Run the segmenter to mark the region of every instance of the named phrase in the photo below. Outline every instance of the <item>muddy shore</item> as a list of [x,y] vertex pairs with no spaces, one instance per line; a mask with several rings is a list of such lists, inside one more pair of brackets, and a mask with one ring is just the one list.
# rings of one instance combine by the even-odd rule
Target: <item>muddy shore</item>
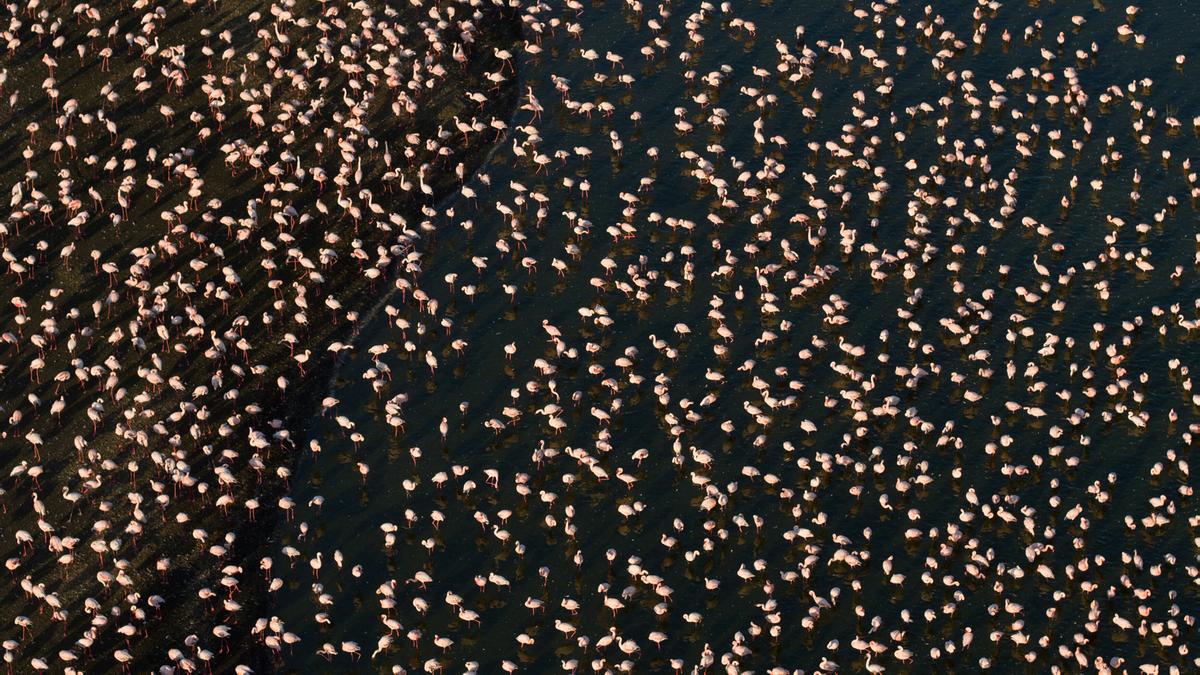
[[[17,640],[16,662],[72,648],[85,670],[118,671],[112,651],[126,649],[136,672],[158,668],[194,634],[211,654],[206,666],[223,673],[242,663],[264,673],[273,669],[268,650],[250,632],[271,602],[259,559],[282,556],[270,540],[289,468],[300,454],[308,422],[317,414],[338,357],[327,346],[351,340],[358,324],[348,314],[367,312],[390,287],[399,256],[340,257],[315,271],[297,263],[320,257],[333,235],[368,253],[418,251],[436,236],[437,219],[421,214],[459,186],[459,172],[469,176],[504,132],[491,129],[469,140],[455,134],[451,118],[508,120],[518,98],[513,75],[497,87],[484,74],[505,69],[493,50],[511,48],[521,33],[515,12],[488,5],[468,61],[437,87],[420,93],[416,113],[397,115],[387,100],[376,100],[357,118],[377,146],[364,148],[353,179],[388,215],[361,219],[312,208],[342,187],[313,179],[312,167],[337,166],[337,147],[316,148],[323,125],[345,123],[318,108],[300,125],[302,90],[266,89],[271,67],[303,69],[301,51],[325,3],[296,2],[289,11],[314,21],[293,31],[285,48],[262,39],[266,3],[172,6],[159,21],[154,44],[187,46],[177,56],[194,69],[180,87],[154,80],[161,56],[143,45],[86,34],[88,24],[62,21],[54,97],[42,88],[48,67],[39,59],[46,45],[31,40],[6,55],[5,95],[20,94],[0,108],[0,145],[16,149],[0,161],[4,190],[51,194],[67,180],[67,200],[35,199],[30,209],[16,196],[0,242],[27,271],[9,266],[5,284],[23,302],[0,307],[0,325],[20,327],[0,348],[0,400],[6,420],[0,440],[6,512],[0,546],[11,572],[0,596],[0,638]],[[256,140],[281,131],[293,135],[289,176],[272,172],[266,163],[223,161],[234,138],[252,148]],[[227,101],[239,90],[256,92],[261,112],[291,116],[274,130],[237,100],[218,119],[202,71],[231,79]],[[154,320],[173,334],[165,340],[151,333],[127,340],[138,305],[153,294],[177,302]],[[274,270],[263,267],[260,241],[285,235],[302,256],[278,257]],[[419,191],[386,176],[385,147],[407,171],[427,164]],[[105,169],[109,157],[135,161],[135,188],[120,195],[120,169]],[[141,12],[124,5],[100,9],[102,20],[135,26]],[[301,324],[283,299],[294,300],[294,285],[308,285],[308,318]],[[196,308],[207,319],[198,335],[180,336],[174,329],[192,315],[182,308]],[[348,74],[330,69],[325,99],[344,94]],[[391,21],[413,27],[428,18],[406,3]],[[253,199],[261,205],[249,237],[237,233]],[[121,363],[101,378],[76,373],[111,358]],[[449,153],[436,154],[404,137],[438,138]],[[66,102],[91,122],[56,123]],[[262,448],[247,444],[248,430],[264,430],[268,441]],[[148,384],[142,366],[179,380]],[[64,609],[57,617],[38,603],[47,593]],[[211,262],[189,269],[188,254],[202,250]],[[230,470],[237,482],[217,484],[218,466]],[[236,354],[240,337],[254,344],[253,354]],[[156,252],[154,264],[142,266],[135,252]],[[465,95],[487,91],[488,101],[480,107]],[[230,627],[230,640],[213,634],[213,624]],[[310,349],[312,359],[298,366],[292,355]],[[144,166],[162,183],[156,190],[145,181]],[[282,191],[290,196],[286,208],[270,203]],[[258,320],[266,311],[278,316],[269,327]],[[228,282],[223,266],[240,276],[236,287]],[[203,196],[187,194],[199,176]],[[13,623],[20,616],[32,621],[24,630]],[[50,415],[51,401],[61,401],[62,410]],[[295,178],[303,161],[309,178]],[[46,339],[32,342],[38,325]],[[173,170],[186,163],[193,175]],[[173,257],[162,242],[179,247]]]

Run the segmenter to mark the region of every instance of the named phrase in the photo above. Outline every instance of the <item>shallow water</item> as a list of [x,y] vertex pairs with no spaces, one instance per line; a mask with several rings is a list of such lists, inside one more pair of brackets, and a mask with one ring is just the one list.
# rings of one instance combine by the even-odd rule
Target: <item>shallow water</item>
[[[1174,55],[1195,54],[1198,6],[1170,1],[1143,7],[1133,26],[1149,37],[1144,48],[1117,36],[1124,8],[1087,2],[1013,3],[988,20],[988,40],[951,61],[953,69],[970,69],[985,105],[980,121],[966,119],[962,92],[933,74],[927,42],[916,38],[917,7],[905,7],[909,28],[897,31],[890,11],[882,41],[842,3],[737,2],[734,15],[757,23],[756,37],[728,25],[730,16],[713,11],[697,28],[705,40],[681,63],[690,3],[663,20],[670,50],[647,61],[638,52],[654,38],[645,21],[612,3],[556,14],[583,26],[581,41],[560,30],[542,40],[543,55],[521,58],[520,75],[543,105],[538,153],[590,146],[591,160],[573,155],[542,170],[513,151],[514,131],[469,185],[479,196],[442,202],[418,282],[454,324],[449,332],[397,295],[386,300],[415,326],[402,332],[382,311],[363,332],[331,393],[366,441],[356,445],[329,414],[313,426],[322,452],[304,454],[292,483],[297,522],[280,522],[276,538],[301,552],[272,608],[303,641],[283,654],[283,667],[356,670],[417,667],[433,656],[455,673],[472,660],[491,673],[507,658],[527,672],[552,672],[574,657],[584,670],[596,654],[555,631],[555,619],[571,622],[594,642],[615,626],[642,649],[630,658],[609,647],[610,662],[633,658],[637,672],[669,670],[668,658],[696,665],[706,642],[720,656],[740,630],[751,652],[737,658],[742,669],[816,669],[824,657],[856,672],[866,665],[849,643],[858,635],[890,646],[875,662],[899,669],[977,668],[982,656],[1002,670],[1077,667],[1056,649],[1084,631],[1092,598],[1104,615],[1084,654],[1134,663],[1185,663],[1175,649],[1156,648],[1111,624],[1113,612],[1137,622],[1140,603],[1159,621],[1196,612],[1191,499],[1176,492],[1188,480],[1165,456],[1191,457],[1184,435],[1197,412],[1169,360],[1197,364],[1195,335],[1150,311],[1177,303],[1194,320],[1196,212],[1180,162],[1197,146],[1191,123],[1200,99]],[[962,167],[940,163],[948,184],[923,189],[959,200],[959,208],[929,208],[926,234],[906,212],[919,174],[941,159],[935,113],[910,115],[905,108],[954,96],[944,137],[986,157],[997,182],[1018,170],[1016,211],[995,228],[1004,190],[982,199],[964,188]],[[865,117],[880,116],[878,157],[891,189],[878,207],[868,204],[865,172],[805,145],[832,140],[861,152],[863,130],[851,144],[840,137],[861,89]],[[797,24],[814,50],[819,39],[874,48],[893,65],[881,73],[858,54],[846,65],[824,53],[810,78],[797,84],[753,74],[752,66],[775,68],[777,36],[797,52]],[[1077,67],[1093,129],[1083,151],[1051,160],[1049,130],[1081,138],[1080,121],[1046,105],[1047,93],[1062,94],[1064,65]],[[368,655],[382,633],[377,587],[396,579],[398,644],[375,660],[320,659],[320,644],[357,640]],[[513,201],[512,180],[545,195],[548,215],[539,226],[533,204],[517,217],[527,245],[513,257],[494,246],[513,229],[494,204]],[[1149,77],[1155,84],[1135,97],[1157,110],[1149,146],[1138,145],[1128,103],[1099,104],[1102,89]],[[772,184],[751,176],[747,184],[779,193],[772,215],[757,227],[750,219],[768,202],[741,195],[734,158],[753,174],[768,156],[787,168]],[[834,201],[828,175],[844,167],[850,204],[829,210],[823,242],[812,247],[794,213],[818,220],[810,197]],[[867,410],[897,395],[897,413],[859,421],[840,391],[856,388],[831,363],[847,363],[865,374]],[[537,357],[553,362],[566,428],[555,434],[535,410],[556,400],[544,387],[530,393]],[[534,463],[540,442],[551,448],[586,447],[611,477],[621,468],[639,479],[629,491],[616,479],[602,482],[565,454]],[[1061,30],[1066,36],[1049,87],[1004,79],[1015,67],[1047,69],[1038,53]],[[643,304],[614,287],[630,264],[680,282],[676,292],[654,282]],[[739,207],[726,208],[692,176],[688,149],[712,161]],[[1150,249],[1151,272],[1125,261],[1082,269],[1109,248],[1110,213],[1127,221],[1112,244],[1121,252]],[[800,570],[808,553],[782,535],[795,526],[810,528],[821,551],[809,578],[787,583],[779,572]],[[631,555],[674,590],[664,617],[653,612],[660,598],[625,570]],[[1122,377],[1130,381],[1118,401],[1151,417],[1141,430],[1120,413],[1107,423],[1100,414],[1114,405],[1102,388]],[[570,79],[572,99],[614,104],[615,114],[576,115],[562,106],[552,76]],[[915,278],[906,281],[894,261],[873,281],[870,260],[905,248],[916,238]],[[1175,502],[1169,525],[1130,531],[1122,519],[1160,512],[1147,501],[1162,494]],[[779,96],[763,113],[765,137],[781,134],[788,146],[756,143],[752,123],[759,113],[744,86]],[[952,522],[966,534],[948,556],[926,535],[906,543],[906,528],[946,530]],[[986,517],[967,500],[971,488],[981,501],[1011,497],[1015,524]],[[829,278],[795,299],[782,273],[823,268]],[[378,396],[363,377],[378,343],[393,377]],[[726,345],[707,316],[714,295],[735,338],[719,361],[711,345]],[[694,476],[707,476],[729,502],[703,515]],[[974,25],[968,11],[941,2],[948,29],[968,41]],[[761,425],[743,404],[767,408],[755,378],[776,398],[796,397]],[[1099,321],[1101,350],[1116,342],[1124,356],[1124,377],[1087,345]],[[959,638],[967,625],[976,633],[973,647],[933,662],[928,650]],[[600,583],[637,589],[616,617],[604,606]],[[764,315],[756,268],[786,265],[768,279],[779,313]],[[863,571],[825,562],[837,548],[870,551]],[[719,134],[693,97],[703,91],[730,114]],[[333,604],[319,607],[306,561],[320,551],[326,561],[319,580]],[[385,421],[384,401],[403,391],[404,430],[395,434]],[[972,537],[992,568],[981,581],[965,576]],[[579,359],[557,359],[541,323],[557,326]],[[1033,255],[1052,272],[1040,302],[1025,302],[1015,290],[1041,284]],[[1032,121],[1042,125],[1027,160],[1017,154],[1014,135]],[[481,617],[470,627],[442,599],[452,589]],[[986,109],[989,79],[1005,85],[1009,102],[997,115]],[[948,317],[979,330],[965,346],[938,321]],[[1098,160],[1109,136],[1125,159],[1102,174]],[[1068,582],[1066,569],[1084,554],[1108,559]],[[1089,402],[1072,364],[1093,369],[1099,394]],[[485,427],[506,405],[523,415],[498,433]],[[492,572],[507,577],[512,589],[477,588],[472,579]],[[942,368],[909,388],[895,368]],[[690,423],[678,401],[717,397]],[[640,386],[613,363],[631,345]],[[831,293],[846,301],[842,326],[826,322]],[[1033,336],[1006,340],[1014,312],[1024,316]],[[985,303],[991,319],[955,313],[966,298]],[[1118,584],[1123,574],[1155,594],[1140,602]],[[491,533],[502,508],[512,509],[506,544]],[[853,254],[842,252],[838,223],[858,229]],[[614,322],[606,329],[576,310],[599,305]],[[1048,332],[1078,344],[1039,356]],[[1069,212],[1058,205],[1073,173],[1081,179]],[[843,454],[852,464],[819,471],[821,453]],[[431,478],[456,464],[470,469],[439,488]],[[1180,559],[1152,581],[1148,569],[1169,553]],[[1037,540],[1055,547],[1030,564],[1025,548]],[[1091,524],[1086,532],[1064,514],[1078,503]],[[1085,491],[1098,480],[1112,499],[1098,506]],[[653,390],[659,372],[670,378],[669,406]],[[1004,408],[1009,401],[1046,410],[1040,419]],[[728,251],[739,257],[728,277],[713,275]],[[637,231],[617,240],[604,230],[625,220]],[[405,581],[422,568],[435,579],[426,590]],[[752,637],[752,625],[767,631],[777,610],[781,635]],[[694,281],[684,279],[684,245],[693,246]],[[932,483],[903,492],[896,485],[921,473]],[[683,552],[701,549],[707,534],[716,549],[688,563]],[[1024,667],[1023,654],[1048,635],[1037,662]],[[673,360],[652,348],[652,334],[679,351]],[[694,223],[690,230],[650,220],[653,213]],[[1022,30],[1040,18],[1043,36],[1025,44]],[[1100,51],[1085,65],[1072,55],[1094,41]],[[591,234],[576,234],[568,210],[591,222]],[[513,491],[518,472],[530,475],[528,500]],[[717,89],[699,79],[725,66],[730,69]],[[675,130],[677,105],[695,128],[689,135]],[[1159,224],[1152,219],[1171,194],[1180,201]],[[564,534],[565,504],[574,505],[575,537]],[[640,199],[631,218],[622,217],[624,191]],[[779,478],[773,486],[742,471],[749,465]],[[590,195],[563,186],[565,177],[591,182]],[[1121,321],[1143,321],[1123,348]],[[713,453],[710,468],[692,460],[692,446]],[[1020,223],[1026,215],[1052,229],[1046,237]],[[500,490],[484,485],[484,468],[500,471]],[[433,349],[442,364],[432,376],[421,357]],[[1146,561],[1141,571],[1120,557],[1135,548]],[[389,552],[380,524],[401,526]],[[723,541],[702,529],[705,518],[728,531]],[[915,653],[909,664],[891,654],[900,641]],[[1024,506],[1034,509],[1035,535],[1022,528]],[[417,650],[402,635],[414,627],[426,634]],[[616,506],[638,501],[643,509],[626,520]],[[865,347],[865,355],[850,360],[838,342]],[[1141,175],[1139,204],[1129,199],[1135,167]],[[525,597],[545,600],[546,613],[530,614]],[[1076,427],[1064,421],[1077,407],[1091,414]],[[431,643],[435,634],[456,640],[445,654]],[[882,98],[871,92],[891,76],[895,91]],[[767,348],[754,345],[765,329],[780,336]],[[660,650],[646,639],[652,629],[668,634]],[[623,69],[609,68],[607,49],[624,56]],[[962,221],[964,204],[983,219],[977,226]],[[915,429],[905,410],[931,425],[931,434]],[[815,609],[831,592],[842,589],[835,607]],[[558,602],[567,595],[582,605],[574,616]],[[524,631],[537,642],[520,651],[514,638]],[[589,413],[595,406],[613,412],[607,425]],[[610,130],[624,141],[623,153],[610,152]],[[426,616],[411,608],[418,595],[432,605]],[[683,461],[672,465],[675,422]],[[1024,649],[1008,636],[1019,631],[1034,638]],[[1178,133],[1163,128],[1167,114],[1183,121]],[[735,516],[764,519],[740,532]],[[743,248],[769,229],[757,255]],[[1066,287],[1054,280],[1073,266],[1078,272]],[[1100,585],[1090,597],[1078,588],[1082,578]],[[798,259],[786,261],[779,242],[786,238]],[[347,570],[334,569],[332,551],[344,553]],[[1050,566],[1054,581],[1033,572],[1038,562]],[[601,53],[594,65],[579,56],[588,47]],[[478,273],[471,257],[488,256],[487,271]],[[554,257],[569,263],[563,277],[549,264]],[[901,583],[881,571],[890,556]],[[1004,610],[1006,600],[1025,605],[1019,616]],[[1015,35],[1008,49],[998,43],[1005,27]],[[449,344],[455,337],[469,342],[460,356]],[[525,255],[538,260],[534,273],[519,265]],[[429,520],[433,508],[446,514],[438,529]],[[967,389],[985,394],[976,404],[962,398]],[[933,558],[933,584],[919,579]],[[693,332],[683,339],[673,329],[681,321]],[[1110,282],[1105,302],[1093,284]],[[456,294],[442,279],[457,273]],[[419,518],[405,528],[406,508]]]

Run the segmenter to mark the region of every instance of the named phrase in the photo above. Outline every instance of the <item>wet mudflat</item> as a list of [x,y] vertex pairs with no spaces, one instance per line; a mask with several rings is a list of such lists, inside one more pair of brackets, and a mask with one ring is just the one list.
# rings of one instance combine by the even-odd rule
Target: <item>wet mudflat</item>
[[[517,33],[516,14],[494,6],[450,16],[449,3],[392,7],[302,2],[256,2],[81,5],[14,3],[6,8],[6,50],[0,60],[0,173],[9,209],[0,229],[5,271],[0,287],[0,455],[4,463],[0,492],[0,550],[10,582],[0,592],[3,657],[10,670],[149,671],[272,667],[252,637],[270,582],[253,572],[287,491],[295,442],[318,403],[337,355],[328,345],[350,339],[375,287],[388,282],[420,236],[421,206],[442,196],[484,158],[502,127],[471,140],[441,130],[458,113],[503,124],[515,101],[512,77],[497,75]],[[466,96],[474,90],[492,94],[482,105]]]

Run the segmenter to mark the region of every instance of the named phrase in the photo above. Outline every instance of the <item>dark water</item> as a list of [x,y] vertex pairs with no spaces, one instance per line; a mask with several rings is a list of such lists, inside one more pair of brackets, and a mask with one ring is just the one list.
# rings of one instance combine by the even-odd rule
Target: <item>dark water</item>
[[[313,428],[322,450],[303,459],[293,484],[297,521],[280,525],[278,541],[301,552],[290,571],[273,609],[303,641],[282,653],[283,668],[330,670],[419,669],[432,657],[457,673],[471,660],[493,673],[508,659],[530,673],[629,661],[638,673],[699,665],[706,644],[744,670],[866,668],[855,637],[882,645],[872,663],[893,670],[950,669],[1077,670],[1076,657],[1195,667],[1178,648],[1191,642],[1196,601],[1195,501],[1182,492],[1196,410],[1183,368],[1197,364],[1196,333],[1178,322],[1196,320],[1196,211],[1183,161],[1193,155],[1199,6],[1181,1],[1146,4],[1132,24],[1146,44],[1117,35],[1125,7],[1088,2],[1009,3],[986,17],[987,38],[976,48],[969,3],[935,5],[963,46],[946,68],[973,72],[978,120],[961,85],[936,74],[930,58],[948,44],[920,36],[921,5],[883,12],[879,38],[867,3],[744,2],[728,13],[680,2],[654,33],[646,24],[659,10],[607,3],[545,10],[541,56],[522,55],[519,75],[545,108],[525,158],[514,150],[529,134],[515,129],[470,186],[479,196],[440,203],[416,285],[440,304],[434,317],[397,292],[364,332],[332,392],[341,404]],[[377,588],[393,580],[399,630],[391,650],[371,660],[320,659],[321,644],[356,640],[369,655],[385,628]],[[818,57],[798,83],[778,71],[777,37],[798,57],[806,44]],[[1064,68],[1074,68],[1088,100],[1081,116],[1045,99],[1069,91]],[[701,161],[729,185],[729,205],[694,175]],[[392,375],[376,394],[367,378],[375,344]],[[570,80],[570,99],[613,109],[574,114],[555,88],[555,76]],[[593,646],[612,629],[639,645],[635,653]],[[387,425],[386,400],[404,394],[402,432]],[[557,354],[541,322],[557,327],[577,358]],[[513,181],[545,197],[543,220],[532,197],[519,209]],[[653,581],[629,569],[631,559],[674,591],[664,606]],[[603,482],[571,454],[582,447],[611,478]],[[450,590],[480,617],[469,624],[444,599]],[[1017,67],[1054,73],[1053,82],[1006,77]],[[880,204],[868,201],[877,166],[889,186]],[[648,61],[639,51],[657,35],[671,44]],[[817,45],[820,39],[852,50],[847,64]],[[830,560],[840,548],[864,558],[861,568]],[[537,409],[562,405],[560,433]],[[305,560],[323,553],[319,593]],[[365,439],[356,445],[333,414],[345,415]],[[483,423],[505,419],[505,406],[521,415],[497,433]],[[756,176],[768,159],[786,170],[774,180]],[[869,165],[855,166],[872,135],[880,137]],[[632,296],[631,266],[646,284],[644,302]],[[991,110],[989,80],[1003,86],[1006,100]],[[746,87],[777,97],[760,111]],[[603,602],[632,588],[615,617]],[[497,202],[515,209],[521,243]],[[706,478],[723,504],[706,511]],[[408,581],[420,569],[434,578],[426,589]],[[754,36],[730,23],[735,16],[756,23]],[[384,522],[398,526],[393,547],[385,547]],[[1100,102],[1110,85],[1126,90],[1124,98]],[[728,113],[718,130],[707,121],[716,107]],[[502,574],[511,589],[473,581]],[[556,619],[578,628],[571,640],[555,629]],[[485,483],[485,468],[500,472],[498,491]],[[872,68],[860,45],[890,62]],[[432,376],[423,356],[431,349],[441,364]],[[629,490],[615,477],[619,469],[638,478]],[[1012,213],[1003,214],[1006,180],[1013,191]],[[530,160],[536,151],[553,159],[542,171]],[[433,645],[435,634],[456,641],[447,652]],[[545,602],[544,614],[523,606],[529,596]],[[611,49],[625,61],[615,70],[603,57]],[[528,498],[516,492],[517,475],[527,475]],[[693,131],[676,130],[680,105]],[[403,636],[414,627],[424,633],[417,647]],[[1123,159],[1101,166],[1101,155],[1114,149]],[[1155,513],[1168,522],[1146,528],[1141,520]],[[945,158],[957,147],[974,165]],[[827,141],[853,153],[834,159]],[[843,223],[856,240],[843,249]],[[538,462],[539,446],[559,452]],[[1140,429],[1128,413],[1149,415]]]

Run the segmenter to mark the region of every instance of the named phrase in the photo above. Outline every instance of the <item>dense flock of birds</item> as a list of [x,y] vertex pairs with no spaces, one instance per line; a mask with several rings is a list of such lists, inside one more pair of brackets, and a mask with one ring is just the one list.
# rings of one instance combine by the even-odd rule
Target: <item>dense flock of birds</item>
[[[280,2],[216,26],[217,3],[167,8],[139,0],[114,7],[9,4],[1,82],[14,147],[0,169],[11,197],[0,235],[5,267],[0,352],[3,404],[0,552],[8,572],[0,637],[9,671],[239,672],[303,667],[394,672],[836,672],[938,668],[1189,672],[1200,571],[1188,458],[1200,426],[1190,373],[1200,321],[1197,171],[1190,164],[1200,118],[1181,118],[1151,78],[1117,79],[1151,46],[1135,6],[1052,14],[1024,25],[999,0],[941,10],[894,1],[835,3],[842,36],[789,8],[789,24],[756,22],[742,2],[410,1],[404,9],[371,2]],[[318,364],[337,359],[343,384],[326,393]],[[321,388],[318,410],[290,413],[305,386]],[[521,24],[516,42],[489,37],[510,21]],[[492,161],[468,160],[471,149],[496,145]],[[1190,66],[1173,54],[1177,87]]]

